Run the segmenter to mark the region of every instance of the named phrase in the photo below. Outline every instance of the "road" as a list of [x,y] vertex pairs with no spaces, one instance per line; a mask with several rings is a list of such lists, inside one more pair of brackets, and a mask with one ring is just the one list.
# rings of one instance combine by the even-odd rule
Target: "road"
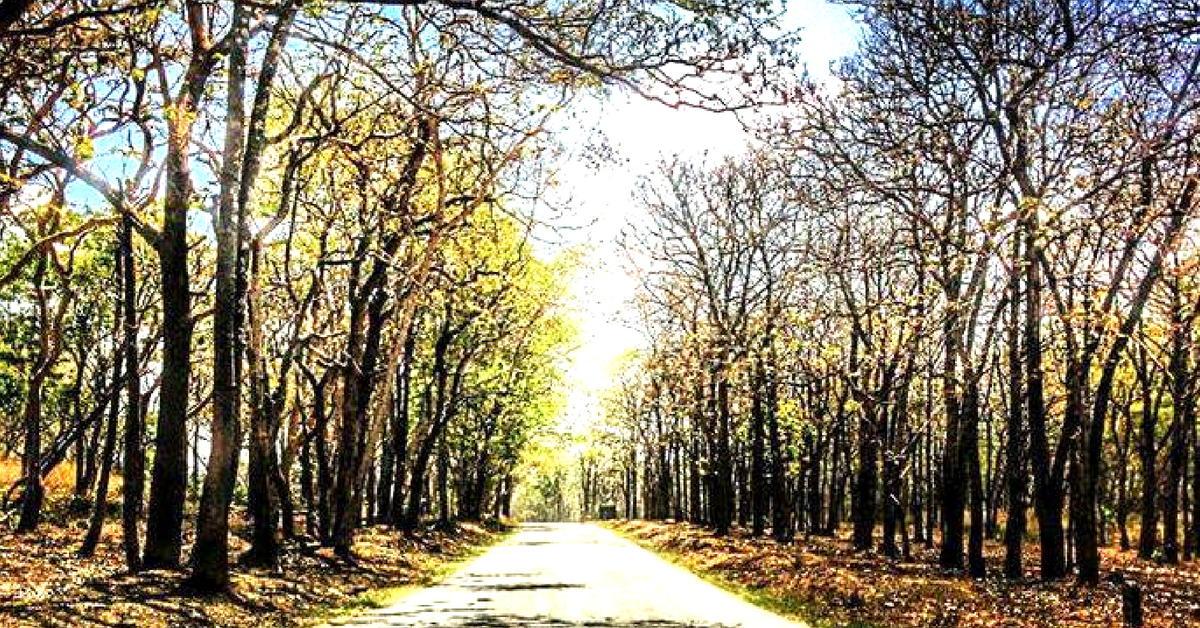
[[339,621],[338,625],[360,628],[420,627],[570,628],[803,628],[803,624],[794,623],[757,608],[601,528],[585,524],[527,524],[505,542],[494,547],[442,583],[410,594],[395,605]]

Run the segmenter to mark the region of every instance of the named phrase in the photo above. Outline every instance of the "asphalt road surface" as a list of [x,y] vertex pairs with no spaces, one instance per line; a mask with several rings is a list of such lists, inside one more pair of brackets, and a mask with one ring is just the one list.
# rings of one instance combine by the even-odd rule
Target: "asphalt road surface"
[[411,594],[392,606],[339,621],[338,625],[361,628],[426,627],[569,628],[801,628],[805,625],[792,622],[753,606],[601,528],[584,524],[527,524],[512,537],[493,548],[441,584]]

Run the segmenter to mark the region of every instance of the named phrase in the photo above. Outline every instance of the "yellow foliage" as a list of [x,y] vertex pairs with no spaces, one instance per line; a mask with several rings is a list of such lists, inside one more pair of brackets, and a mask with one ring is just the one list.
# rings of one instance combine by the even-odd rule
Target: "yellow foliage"
[[[68,459],[57,465],[43,481],[46,496],[52,500],[66,499],[71,496],[74,488],[74,462]],[[19,480],[22,476],[22,465],[18,458],[0,458],[0,490],[5,490]],[[121,481],[120,474],[114,470],[110,479],[109,490],[109,497],[111,501],[120,497]]]

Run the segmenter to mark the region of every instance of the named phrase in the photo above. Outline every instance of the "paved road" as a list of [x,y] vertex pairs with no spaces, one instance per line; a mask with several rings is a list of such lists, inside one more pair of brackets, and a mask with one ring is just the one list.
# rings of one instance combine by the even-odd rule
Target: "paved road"
[[804,625],[788,621],[751,605],[599,527],[583,524],[529,524],[439,585],[418,591],[392,606],[339,622],[343,625],[361,628],[430,627],[562,628],[569,627],[610,628],[800,628]]

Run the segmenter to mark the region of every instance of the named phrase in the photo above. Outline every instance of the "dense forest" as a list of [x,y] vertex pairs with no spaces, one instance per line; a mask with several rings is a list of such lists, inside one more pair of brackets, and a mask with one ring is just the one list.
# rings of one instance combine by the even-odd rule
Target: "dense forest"
[[[528,440],[555,417],[562,403],[564,361],[574,340],[566,289],[575,260],[569,251],[550,258],[537,241],[539,206],[561,148],[551,132],[576,95],[625,85],[658,100],[713,108],[738,107],[748,99],[706,92],[692,80],[766,54],[776,16],[765,3],[601,3],[150,0],[3,0],[0,4],[0,402],[0,458],[21,468],[4,495],[6,527],[30,534],[70,513],[88,513],[79,553],[94,552],[107,518],[119,516],[127,569],[187,569],[194,591],[226,588],[232,563],[273,568],[296,542],[312,540],[351,562],[356,529],[376,522],[411,531],[427,523],[508,515],[517,465]],[[74,469],[69,505],[48,502],[44,479],[62,468]],[[246,522],[249,550],[232,557],[230,540],[233,520]]]
[[668,160],[644,178],[638,200],[643,211],[627,228],[623,248],[640,285],[636,317],[647,346],[626,359],[607,398],[596,447],[581,459],[585,503],[613,502],[626,517],[691,520],[724,535],[736,526],[786,542],[800,535],[834,535],[847,525],[855,550],[907,558],[917,542],[935,548],[941,567],[985,576],[985,541],[1004,541],[1003,575],[1097,582],[1102,576],[1101,548],[1116,544],[1167,564],[1200,558],[1200,441],[1196,408],[1200,382],[1197,187],[1200,183],[1199,12],[1189,2],[851,0],[863,27],[857,51],[834,65],[829,80],[802,75],[778,90],[783,104],[753,122],[758,141],[741,157]]

